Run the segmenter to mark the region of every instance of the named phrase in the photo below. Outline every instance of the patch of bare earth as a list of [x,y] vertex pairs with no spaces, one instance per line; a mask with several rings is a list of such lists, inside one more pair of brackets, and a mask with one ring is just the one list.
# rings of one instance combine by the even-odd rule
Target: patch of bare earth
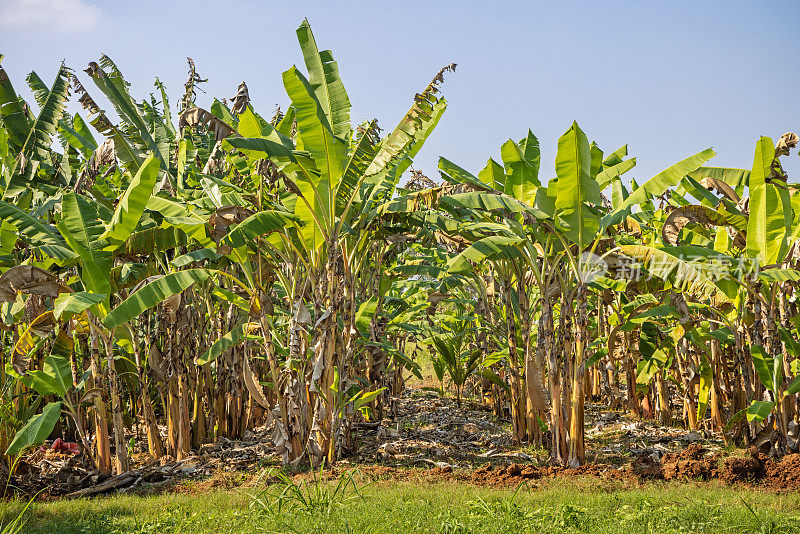
[[[800,454],[790,454],[777,461],[755,453],[747,456],[725,454],[722,441],[715,434],[657,425],[654,421],[642,421],[620,412],[609,412],[604,406],[587,404],[587,464],[576,469],[550,465],[546,450],[515,444],[508,421],[498,419],[488,407],[466,401],[461,407],[454,400],[427,391],[407,389],[396,402],[396,413],[379,421],[364,421],[352,429],[358,448],[358,457],[345,458],[320,474],[300,470],[293,474],[298,480],[316,477],[333,478],[356,469],[366,480],[397,480],[432,483],[457,482],[497,487],[534,486],[542,480],[593,479],[599,482],[635,486],[651,480],[704,481],[718,479],[730,484],[743,484],[777,491],[800,490]],[[270,440],[270,428],[264,427],[240,440],[219,439],[180,461],[165,456],[156,464],[144,453],[133,454],[133,470],[113,477],[103,476],[71,454],[37,450],[22,458],[5,496],[17,493],[32,495],[41,490],[40,498],[97,495],[118,492],[180,492],[199,493],[243,486],[262,486],[278,480],[271,472],[281,465]],[[140,452],[147,446],[140,437],[132,435]]]

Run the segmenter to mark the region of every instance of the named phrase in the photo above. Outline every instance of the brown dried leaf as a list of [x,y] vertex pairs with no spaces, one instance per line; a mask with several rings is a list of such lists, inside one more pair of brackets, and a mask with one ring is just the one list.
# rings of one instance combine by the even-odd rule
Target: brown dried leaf
[[294,319],[295,323],[299,325],[306,326],[312,322],[312,318],[306,307],[305,307],[300,299],[295,302],[294,309]]
[[662,228],[662,236],[664,241],[674,246],[679,245],[679,236],[681,231],[687,224],[692,223],[708,226],[712,226],[727,225],[724,219],[715,212],[704,206],[689,205],[691,206],[683,206],[672,211],[667,218]]
[[18,293],[40,295],[54,298],[63,292],[70,292],[69,288],[61,284],[57,276],[43,269],[29,265],[19,265],[8,270],[0,276],[0,302],[14,302]]
[[184,96],[178,104],[179,111],[183,111],[194,106],[195,98],[195,90],[197,84],[207,82],[207,79],[202,79],[197,73],[195,65],[191,58],[187,57],[187,61],[189,66],[188,77],[187,81],[185,84],[185,89]]
[[182,300],[181,293],[177,293],[168,297],[162,301],[160,305],[162,309],[166,312],[168,316],[170,321],[174,323],[177,317],[177,314],[180,308]]
[[217,244],[227,233],[228,228],[233,225],[241,222],[254,213],[254,212],[248,209],[238,206],[231,205],[223,207],[215,211],[209,218],[209,224],[211,228],[210,236]]
[[739,196],[731,186],[723,181],[715,178],[707,177],[701,180],[700,183],[709,190],[714,190],[719,194],[723,195],[734,203],[738,203],[740,200]]
[[81,404],[92,402],[96,398],[106,399],[108,397],[108,393],[104,389],[98,388],[92,388],[84,393],[79,402]]
[[229,136],[241,137],[236,131],[224,122],[209,112],[199,107],[193,107],[180,114],[179,125],[180,128],[189,127],[194,127],[199,125],[214,133],[215,140],[219,141]]
[[249,362],[249,358],[246,354],[243,361],[244,373],[244,380],[249,393],[256,402],[264,408],[269,409],[269,403],[263,392],[262,386],[259,383],[255,374],[252,370]]
[[442,301],[448,298],[450,296],[447,294],[436,291],[431,293],[430,293],[428,297],[428,301],[434,304],[437,304]]
[[787,132],[781,136],[777,144],[775,150],[775,157],[783,155],[788,155],[791,148],[796,148],[800,139],[796,133],[791,132]]
[[162,355],[157,345],[153,343],[149,351],[148,364],[153,371],[156,379],[160,381],[165,381],[167,372],[165,363]]
[[247,108],[250,102],[249,92],[246,83],[243,81],[238,87],[237,94],[233,97],[232,102],[232,113],[238,115],[244,112]]

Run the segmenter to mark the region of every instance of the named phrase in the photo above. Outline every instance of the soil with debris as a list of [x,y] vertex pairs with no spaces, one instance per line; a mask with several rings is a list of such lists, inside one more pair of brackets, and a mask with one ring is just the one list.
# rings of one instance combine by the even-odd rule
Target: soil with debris
[[[724,452],[722,439],[712,433],[661,426],[652,420],[642,421],[620,412],[609,412],[606,406],[587,404],[586,424],[587,464],[576,469],[550,465],[548,451],[515,444],[508,421],[498,420],[488,408],[473,402],[460,407],[452,400],[427,391],[407,389],[398,401],[397,417],[358,424],[355,429],[359,457],[344,459],[326,473],[329,478],[357,467],[364,476],[375,479],[423,481],[427,482],[456,481],[498,487],[534,485],[541,479],[591,477],[633,486],[652,480],[681,480],[704,481],[716,479],[729,483],[756,486],[775,491],[800,490],[800,454],[790,454],[777,461],[753,450],[731,454]],[[270,471],[281,464],[270,439],[270,427],[246,433],[243,440],[220,439],[179,461],[167,456],[154,463],[146,453],[132,454],[132,471],[114,476],[105,476],[90,468],[62,442],[41,447],[21,459],[3,495],[40,493],[38,498],[82,497],[118,492],[203,491],[247,485],[264,485],[275,480]],[[139,450],[145,450],[147,444],[138,436],[131,435]],[[297,478],[308,477],[307,473],[296,473]]]
[[[271,441],[269,429],[263,428],[256,433],[248,432],[244,440],[231,440],[223,437],[213,444],[207,444],[180,461],[166,455],[156,462],[145,453],[131,454],[131,471],[114,476],[106,475],[91,467],[77,455],[54,451],[47,444],[22,458],[18,463],[14,474],[9,480],[4,492],[7,497],[17,493],[32,495],[39,493],[38,498],[45,499],[60,497],[82,497],[114,492],[123,493],[138,491],[154,492],[174,487],[176,482],[190,480],[204,481],[212,478],[216,481],[229,479],[246,480],[246,477],[225,476],[235,473],[248,473],[266,466],[280,464]],[[140,443],[140,448],[146,448],[146,443]]]

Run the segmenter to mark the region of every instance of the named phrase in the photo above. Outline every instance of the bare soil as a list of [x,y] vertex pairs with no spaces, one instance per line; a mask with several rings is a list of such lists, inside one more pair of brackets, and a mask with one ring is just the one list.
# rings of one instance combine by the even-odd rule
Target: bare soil
[[[770,459],[756,451],[724,449],[721,439],[712,433],[658,425],[652,420],[642,421],[622,412],[610,412],[603,406],[587,404],[586,428],[587,464],[576,469],[550,465],[547,450],[514,444],[508,421],[498,420],[491,410],[475,402],[457,406],[454,400],[424,390],[408,389],[397,402],[397,416],[358,425],[355,431],[359,455],[344,459],[321,475],[330,478],[357,468],[361,475],[374,480],[406,480],[430,483],[455,481],[493,487],[534,486],[540,481],[582,477],[634,487],[653,480],[702,482],[714,480],[772,491],[796,491],[800,489],[800,454],[790,454],[780,459]],[[195,493],[242,486],[260,486],[278,480],[270,473],[281,465],[270,440],[270,427],[248,433],[243,440],[220,439],[181,461],[166,457],[155,463],[144,452],[146,444],[139,440],[131,472],[113,477],[104,476],[83,464],[77,455],[61,449],[37,449],[22,458],[13,477],[7,478],[8,488],[0,487],[4,495],[39,493],[41,499],[96,495],[115,492],[186,492]],[[294,475],[300,479],[320,476],[301,470]]]

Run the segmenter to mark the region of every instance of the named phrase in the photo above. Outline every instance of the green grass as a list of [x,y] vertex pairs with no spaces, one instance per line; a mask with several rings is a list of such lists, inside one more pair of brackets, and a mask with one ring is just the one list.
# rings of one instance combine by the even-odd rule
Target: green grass
[[[34,503],[25,514],[24,533],[79,533],[322,532],[620,532],[628,534],[651,532],[800,532],[800,494],[783,495],[704,484],[655,484],[633,489],[623,489],[595,479],[549,482],[536,489],[500,490],[457,484],[417,484],[406,482],[380,482],[365,486],[343,479],[322,484],[311,482],[301,485],[278,483],[269,487],[195,494],[168,494],[148,496],[119,496],[96,499]],[[0,516],[3,526],[24,508],[25,502],[6,503]]]

